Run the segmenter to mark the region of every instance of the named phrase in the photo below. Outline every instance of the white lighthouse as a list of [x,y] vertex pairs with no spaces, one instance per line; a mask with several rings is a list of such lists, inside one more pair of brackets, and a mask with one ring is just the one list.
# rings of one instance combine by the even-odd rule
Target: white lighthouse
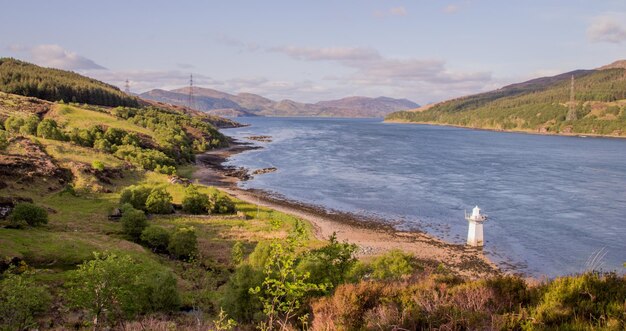
[[483,222],[487,219],[487,215],[480,215],[480,208],[477,206],[473,208],[471,216],[465,213],[465,218],[469,223],[469,228],[468,233],[467,244],[471,246],[478,246],[482,247],[484,243],[483,234]]

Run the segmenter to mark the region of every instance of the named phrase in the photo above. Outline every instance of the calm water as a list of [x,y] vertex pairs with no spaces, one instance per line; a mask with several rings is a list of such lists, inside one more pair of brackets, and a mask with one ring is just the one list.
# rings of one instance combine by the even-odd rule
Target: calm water
[[545,136],[482,131],[423,125],[385,124],[378,120],[287,118],[238,118],[253,126],[223,131],[228,135],[242,139],[251,135],[270,135],[274,140],[270,143],[259,143],[264,149],[247,152],[231,157],[230,164],[251,168],[278,167],[278,172],[258,176],[240,186],[270,190],[294,199],[335,209],[384,217],[398,222],[398,228],[423,230],[452,242],[464,244],[467,228],[463,212],[478,204],[490,218],[485,224],[486,252],[496,262],[513,261],[524,273],[549,276],[584,271],[587,258],[595,252],[606,252],[603,262],[603,268],[623,271],[622,263],[626,261],[626,140]]

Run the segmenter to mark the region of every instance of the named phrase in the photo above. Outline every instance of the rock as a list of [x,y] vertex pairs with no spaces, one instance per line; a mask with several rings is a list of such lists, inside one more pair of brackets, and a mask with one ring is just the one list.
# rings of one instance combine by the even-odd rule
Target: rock
[[259,135],[257,136],[252,136],[244,137],[247,139],[262,142],[272,142],[272,138],[271,136]]
[[122,213],[121,209],[117,208],[115,208],[108,217],[108,219],[113,221],[117,221],[122,217]]
[[258,169],[252,172],[252,175],[257,175],[269,173],[277,171],[277,168],[275,167],[270,167],[266,168]]
[[168,180],[170,184],[181,184],[186,186],[191,184],[191,182],[189,179],[180,177],[176,175],[172,175],[170,176],[169,176]]

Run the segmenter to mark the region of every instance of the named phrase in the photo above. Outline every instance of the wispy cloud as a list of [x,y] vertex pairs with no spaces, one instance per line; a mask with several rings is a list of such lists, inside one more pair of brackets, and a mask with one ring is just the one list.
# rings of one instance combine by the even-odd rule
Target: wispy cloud
[[215,38],[216,41],[221,44],[237,48],[241,51],[249,51],[253,52],[261,49],[261,47],[258,43],[252,42],[247,42],[231,36],[227,35],[223,33],[219,33]]
[[587,31],[587,35],[590,41],[594,42],[598,42],[621,43],[626,41],[626,25],[623,19],[620,19],[614,15],[605,15],[593,18],[591,23]]
[[449,4],[443,8],[443,12],[449,14],[455,13],[459,11],[461,9],[460,5],[456,4]]
[[396,6],[398,7],[392,7],[388,9],[384,10],[375,10],[373,14],[375,17],[382,18],[393,16],[407,16],[408,12],[405,7],[401,6]]
[[373,60],[382,58],[376,49],[356,47],[335,47],[319,48],[309,47],[287,46],[270,48],[270,51],[283,53],[295,59],[311,61],[327,60],[344,61],[352,61]]
[[42,66],[68,70],[83,70],[106,69],[92,60],[71,51],[67,50],[60,46],[55,44],[43,44],[35,46],[11,45],[7,48],[14,53],[26,53],[30,61]]
[[322,48],[287,46],[274,48],[273,51],[280,52],[294,59],[306,61],[330,61],[335,62],[345,67],[353,69],[352,73],[342,76],[328,76],[325,80],[333,81],[340,85],[357,87],[361,90],[375,89],[389,91],[395,95],[400,91],[406,96],[413,96],[417,93],[432,95],[433,99],[442,96],[455,96],[463,93],[480,91],[492,81],[492,73],[479,71],[469,72],[457,71],[447,68],[445,60],[436,59],[400,58],[384,57],[376,49],[356,47],[338,47]]

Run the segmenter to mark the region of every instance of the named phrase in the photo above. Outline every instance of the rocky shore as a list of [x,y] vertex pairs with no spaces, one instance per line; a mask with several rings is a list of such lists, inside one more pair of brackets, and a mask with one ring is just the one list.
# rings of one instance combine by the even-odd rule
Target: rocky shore
[[316,238],[326,239],[335,232],[339,240],[353,243],[359,246],[358,256],[365,258],[377,255],[396,248],[413,254],[419,259],[435,261],[444,265],[459,274],[472,278],[480,278],[500,272],[497,266],[485,256],[481,249],[448,243],[424,233],[397,231],[391,221],[326,209],[322,207],[303,203],[261,190],[247,190],[236,187],[239,180],[248,180],[252,173],[246,169],[223,165],[230,156],[248,150],[261,148],[252,144],[237,142],[233,142],[230,147],[205,153],[196,157],[197,168],[193,177],[202,184],[214,186],[238,199],[289,214],[310,222],[314,226]]

